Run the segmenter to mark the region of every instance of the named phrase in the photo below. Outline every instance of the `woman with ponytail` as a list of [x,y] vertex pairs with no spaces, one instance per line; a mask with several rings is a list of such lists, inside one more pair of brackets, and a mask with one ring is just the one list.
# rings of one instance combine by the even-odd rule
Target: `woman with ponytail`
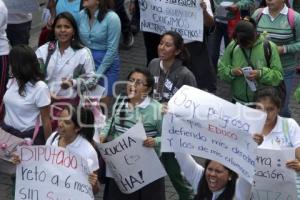
[[[169,100],[176,92],[181,86],[186,85],[197,87],[197,82],[195,77],[193,73],[186,67],[190,60],[189,53],[184,45],[184,41],[182,37],[179,33],[172,31],[168,31],[161,36],[160,42],[157,48],[158,55],[159,57],[152,60],[148,65],[149,69],[155,80],[154,93],[153,97],[157,100],[162,103],[167,103]],[[163,153],[161,156],[161,160],[169,176],[171,181],[177,192],[180,200],[191,200],[193,197],[192,191],[190,187],[181,174],[179,166],[174,156],[174,153]]]

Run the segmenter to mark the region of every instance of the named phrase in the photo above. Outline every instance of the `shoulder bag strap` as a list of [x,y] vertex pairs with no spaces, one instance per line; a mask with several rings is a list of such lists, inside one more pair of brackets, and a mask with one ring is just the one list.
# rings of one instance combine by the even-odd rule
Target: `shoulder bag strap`
[[283,118],[282,121],[282,130],[284,134],[284,137],[290,146],[292,147],[292,144],[289,132],[289,128],[288,119]]
[[31,142],[32,145],[34,141],[35,140],[39,132],[40,124],[40,115],[38,115],[37,118],[35,125],[35,126],[32,139]]
[[116,112],[118,109],[120,105],[120,103],[125,99],[121,96],[117,99],[116,106],[112,115],[112,120],[110,124],[110,127],[108,131],[107,137],[111,135],[112,129],[114,125]]
[[46,59],[44,69],[44,75],[46,78],[47,74],[47,68],[51,57],[55,51],[56,49],[56,44],[57,43],[53,42],[50,41],[48,45],[48,50]]
[[248,63],[252,68],[253,70],[254,68],[254,66],[250,59],[252,51],[252,47],[250,50],[250,56],[247,55],[244,49],[245,48],[241,48],[242,51],[244,56]]

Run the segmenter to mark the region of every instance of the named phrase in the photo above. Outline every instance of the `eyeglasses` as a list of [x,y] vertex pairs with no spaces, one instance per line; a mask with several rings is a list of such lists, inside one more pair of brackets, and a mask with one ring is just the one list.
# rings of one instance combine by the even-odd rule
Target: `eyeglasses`
[[127,80],[130,82],[128,83],[133,84],[137,86],[148,86],[146,85],[148,84],[143,81],[139,79],[135,79],[131,78]]

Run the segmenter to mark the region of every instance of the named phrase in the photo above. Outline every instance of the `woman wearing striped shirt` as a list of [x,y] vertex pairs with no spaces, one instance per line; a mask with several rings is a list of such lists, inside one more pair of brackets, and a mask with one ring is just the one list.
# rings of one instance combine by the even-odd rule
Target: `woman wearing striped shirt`
[[[138,122],[142,122],[146,132],[147,138],[144,142],[144,147],[155,148],[158,154],[159,151],[162,119],[161,104],[149,96],[152,92],[154,83],[154,79],[150,72],[146,69],[134,69],[128,76],[127,80],[126,95],[118,97],[115,104],[112,118],[107,122],[107,126],[103,129],[99,139],[103,142],[118,137]],[[106,189],[108,189],[107,200],[160,200],[165,200],[164,182],[164,178],[161,178],[130,194],[122,194],[116,183],[113,179],[109,179]]]

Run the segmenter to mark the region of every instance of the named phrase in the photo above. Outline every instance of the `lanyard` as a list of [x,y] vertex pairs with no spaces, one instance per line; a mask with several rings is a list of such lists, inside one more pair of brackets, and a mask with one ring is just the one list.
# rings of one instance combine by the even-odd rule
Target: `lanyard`
[[244,56],[247,61],[248,64],[253,68],[254,68],[254,66],[252,62],[251,62],[252,48],[250,50],[249,57],[247,54],[244,48],[241,48],[242,51]]

